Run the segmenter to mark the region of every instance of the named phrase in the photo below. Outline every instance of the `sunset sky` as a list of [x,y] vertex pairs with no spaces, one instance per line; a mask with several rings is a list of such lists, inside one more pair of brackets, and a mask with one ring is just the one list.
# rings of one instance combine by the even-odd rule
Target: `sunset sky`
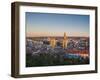
[[70,36],[79,36],[83,37],[81,36],[85,37],[89,36],[89,21],[90,23],[89,18],[90,18],[89,15],[82,15],[66,14],[62,14],[46,13],[40,13],[26,12],[25,17],[26,15],[26,20],[25,18],[26,22],[25,21],[26,25],[26,36],[29,37],[33,37],[48,36],[63,36],[65,31],[67,35]]

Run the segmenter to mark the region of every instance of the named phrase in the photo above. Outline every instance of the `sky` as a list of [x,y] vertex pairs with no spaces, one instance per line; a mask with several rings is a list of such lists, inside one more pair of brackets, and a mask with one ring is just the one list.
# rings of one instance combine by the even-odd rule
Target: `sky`
[[84,15],[68,14],[61,14],[55,13],[57,14],[53,13],[38,13],[30,12],[26,12],[25,15],[26,31],[26,36],[29,37],[35,37],[50,36],[63,36],[65,31],[68,37],[69,36],[75,36],[88,37],[89,35],[89,24],[90,20],[89,22],[90,18],[89,20],[90,16],[88,15]]

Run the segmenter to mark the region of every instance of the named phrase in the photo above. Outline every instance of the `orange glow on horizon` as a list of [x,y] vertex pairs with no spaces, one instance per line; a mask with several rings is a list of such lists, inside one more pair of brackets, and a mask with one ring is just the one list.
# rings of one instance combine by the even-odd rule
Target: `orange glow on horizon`
[[[39,37],[52,36],[63,36],[63,33],[65,32],[27,32],[26,35],[26,37]],[[79,33],[75,32],[77,33],[68,33],[68,36],[77,36],[84,37],[88,37],[88,34],[84,33]],[[66,33],[67,33],[67,32],[66,31]]]

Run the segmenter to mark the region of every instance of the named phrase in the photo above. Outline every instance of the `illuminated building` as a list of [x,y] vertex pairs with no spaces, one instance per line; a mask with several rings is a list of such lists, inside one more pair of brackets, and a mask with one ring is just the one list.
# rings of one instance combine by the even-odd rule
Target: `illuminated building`
[[[62,47],[65,48],[67,47],[68,39],[67,41],[66,33],[64,33],[64,37],[62,41]],[[51,47],[54,48],[55,48],[56,44],[56,42],[55,38],[48,38],[48,39],[50,42]]]
[[55,38],[50,38],[50,44],[53,49],[56,45],[56,41]]
[[67,47],[67,43],[68,41],[67,40],[66,33],[64,33],[64,37],[62,43],[63,48],[66,48]]

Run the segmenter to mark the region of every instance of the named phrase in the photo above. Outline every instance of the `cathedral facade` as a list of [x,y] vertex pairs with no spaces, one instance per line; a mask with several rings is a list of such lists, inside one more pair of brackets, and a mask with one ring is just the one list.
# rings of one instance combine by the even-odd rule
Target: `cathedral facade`
[[[67,47],[68,40],[65,32],[64,31],[64,36],[62,42],[62,47],[65,48]],[[57,42],[55,38],[49,38],[50,44],[52,48],[55,48]]]

